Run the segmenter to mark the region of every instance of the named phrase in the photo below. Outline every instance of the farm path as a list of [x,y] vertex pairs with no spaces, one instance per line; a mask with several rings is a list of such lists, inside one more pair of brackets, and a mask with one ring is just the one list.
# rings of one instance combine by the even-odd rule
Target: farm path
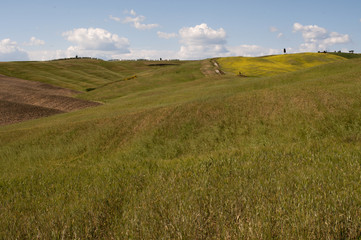
[[215,59],[207,59],[202,61],[201,70],[202,73],[206,76],[213,76],[224,75],[224,73],[221,69],[220,71],[220,67],[218,63]]

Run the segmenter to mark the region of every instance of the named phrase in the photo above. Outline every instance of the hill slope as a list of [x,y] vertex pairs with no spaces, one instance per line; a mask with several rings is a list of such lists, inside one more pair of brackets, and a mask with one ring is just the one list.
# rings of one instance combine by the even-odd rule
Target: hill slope
[[361,60],[355,59],[327,64],[312,68],[263,78],[242,78],[227,76],[203,77],[200,72],[201,62],[185,62],[178,66],[157,67],[132,80],[112,84],[84,94],[87,99],[92,97],[105,100],[105,105],[0,128],[0,195],[0,233],[2,238],[67,238],[182,239],[263,238],[300,239],[340,238],[355,239],[361,237],[361,195],[359,184],[361,173],[360,161],[361,157]]
[[74,95],[79,93],[79,92],[54,86],[48,84],[8,77],[0,75],[0,125],[9,124],[52,115],[100,105],[99,103],[74,98]]
[[241,73],[242,75],[250,77],[269,76],[303,69],[337,61],[345,60],[346,58],[333,54],[315,53],[302,53],[298,54],[277,55],[261,57],[238,57],[220,58],[217,60],[221,66],[222,70],[226,72],[231,72],[235,74]]
[[[151,72],[162,67],[160,66],[154,65],[154,62],[148,61],[125,61],[113,62],[91,59],[69,59],[67,60],[63,60],[40,62],[4,62],[0,63],[0,74],[27,80],[38,81],[62,87],[80,91],[84,91],[89,88],[95,88],[117,81],[121,81],[134,75],[149,71]],[[168,61],[164,62],[155,62],[160,63],[168,64],[167,66],[182,64],[182,62],[176,61]]]

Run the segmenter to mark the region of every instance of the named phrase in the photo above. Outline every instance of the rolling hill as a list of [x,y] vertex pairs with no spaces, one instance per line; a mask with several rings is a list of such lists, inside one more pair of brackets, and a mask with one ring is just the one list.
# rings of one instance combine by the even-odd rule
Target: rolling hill
[[288,72],[300,70],[332,62],[345,60],[346,58],[339,56],[335,54],[313,53],[301,53],[299,54],[294,54],[276,55],[260,57],[235,57],[221,58],[217,60],[225,72],[230,72],[236,74],[240,73],[245,76],[252,77],[268,76],[275,75]]
[[[213,69],[210,60],[194,61],[181,61],[163,65],[158,62],[106,62],[95,60],[72,60],[49,62],[0,63],[0,74],[49,83],[83,92],[76,98],[103,102],[95,107],[0,127],[0,238],[84,239],[275,239],[358,239],[361,235],[361,191],[359,186],[361,173],[361,59],[347,59],[324,55],[327,63],[315,66],[310,54],[294,55],[295,64],[289,62],[292,55],[278,57],[286,71],[268,65],[268,69],[253,70],[255,78],[240,78],[233,74],[204,76],[200,69]],[[222,68],[226,69],[224,62],[235,59],[217,59]],[[301,63],[302,67],[290,67]]]

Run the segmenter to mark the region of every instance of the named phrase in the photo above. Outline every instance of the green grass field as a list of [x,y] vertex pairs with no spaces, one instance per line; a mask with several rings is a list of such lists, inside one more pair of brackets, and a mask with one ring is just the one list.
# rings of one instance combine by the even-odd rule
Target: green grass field
[[[325,53],[325,64],[315,66],[307,61],[309,55],[286,55],[296,61],[303,61],[301,69],[283,72],[277,69],[263,77],[240,78],[231,74],[205,77],[199,69],[205,64],[210,64],[209,60],[175,62],[171,65],[158,66],[153,62],[107,62],[96,60],[74,60],[47,62],[0,63],[0,74],[45,82],[84,91],[77,97],[104,102],[102,106],[1,127],[0,134],[0,239],[361,239],[361,59],[337,59]],[[96,89],[86,92],[87,87]],[[134,79],[124,80],[135,75]],[[222,58],[219,62],[223,68]]]

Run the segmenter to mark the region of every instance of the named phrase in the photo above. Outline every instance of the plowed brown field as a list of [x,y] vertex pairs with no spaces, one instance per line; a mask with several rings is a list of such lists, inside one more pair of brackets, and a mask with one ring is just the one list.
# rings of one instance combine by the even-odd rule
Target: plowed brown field
[[73,111],[89,107],[100,105],[99,103],[74,98],[72,97],[80,92],[55,86],[48,84],[9,77],[0,75],[0,125],[5,125],[28,120],[49,116],[55,114]]

